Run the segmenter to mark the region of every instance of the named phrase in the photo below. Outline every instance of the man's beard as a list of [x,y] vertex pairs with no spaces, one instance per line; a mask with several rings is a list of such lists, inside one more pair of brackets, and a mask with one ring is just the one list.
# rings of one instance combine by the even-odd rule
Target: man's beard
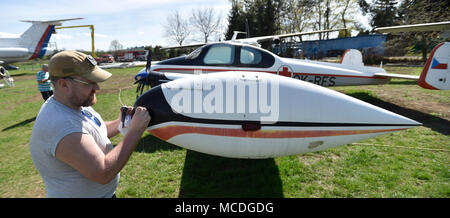
[[79,96],[76,95],[72,97],[72,102],[74,102],[75,106],[80,107],[86,107],[91,106],[95,104],[97,100],[96,98],[95,91],[94,91],[87,97],[83,98]]
[[88,99],[85,99],[87,100],[83,102],[81,106],[86,107],[94,105],[96,102],[97,101],[95,93],[91,95],[90,95]]

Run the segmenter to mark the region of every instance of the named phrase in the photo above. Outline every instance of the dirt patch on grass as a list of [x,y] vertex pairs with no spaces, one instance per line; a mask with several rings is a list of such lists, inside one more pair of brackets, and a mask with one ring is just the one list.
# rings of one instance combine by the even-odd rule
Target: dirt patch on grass
[[428,93],[415,90],[415,88],[396,89],[379,87],[375,89],[370,90],[380,99],[402,107],[412,109],[435,116],[442,118],[446,120],[450,121],[450,103],[441,100],[441,98],[433,94]]
[[446,94],[438,92],[448,92],[444,91],[430,92],[414,85],[402,85],[398,86],[384,85],[379,86],[360,86],[355,90],[339,89],[340,91],[377,106],[422,123],[426,127],[445,135],[450,135],[450,121],[449,117],[450,111],[450,102]]
[[133,77],[129,75],[125,75],[115,74],[112,77],[100,85],[101,89],[99,90],[99,94],[105,94],[118,93],[120,89],[124,90],[125,89],[135,89],[136,85],[133,85],[134,81]]

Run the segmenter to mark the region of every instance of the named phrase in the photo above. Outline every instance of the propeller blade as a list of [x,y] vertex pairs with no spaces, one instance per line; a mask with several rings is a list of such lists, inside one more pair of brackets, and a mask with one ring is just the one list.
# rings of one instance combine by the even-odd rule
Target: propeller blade
[[150,72],[151,66],[152,57],[151,59],[152,54],[152,51],[150,47],[148,50],[147,58],[146,69],[147,72]]

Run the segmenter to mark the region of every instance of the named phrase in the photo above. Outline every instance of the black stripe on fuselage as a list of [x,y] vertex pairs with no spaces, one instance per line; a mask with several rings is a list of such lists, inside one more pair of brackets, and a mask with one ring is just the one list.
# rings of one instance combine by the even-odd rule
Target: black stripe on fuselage
[[392,126],[404,127],[421,126],[420,124],[415,125],[411,124],[397,124],[375,123],[342,123],[320,122],[298,122],[280,121],[272,123],[261,123],[261,121],[235,120],[207,119],[190,117],[174,112],[166,100],[162,91],[161,86],[156,86],[149,90],[137,99],[134,106],[141,106],[146,107],[150,114],[151,118],[149,125],[150,126],[168,122],[181,122],[190,123],[209,124],[232,125],[236,125],[253,124],[263,126],[295,127],[369,127]]

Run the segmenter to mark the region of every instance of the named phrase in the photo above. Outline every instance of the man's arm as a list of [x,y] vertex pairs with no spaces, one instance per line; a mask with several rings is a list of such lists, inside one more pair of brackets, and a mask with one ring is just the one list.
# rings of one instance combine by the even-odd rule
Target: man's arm
[[[108,138],[109,138],[113,137],[119,133],[118,127],[120,123],[121,119],[121,113],[120,111],[118,118],[118,119],[111,121],[105,121],[105,124],[107,128],[107,132]],[[133,110],[133,107],[128,107],[127,114],[131,115]]]
[[107,128],[107,132],[108,138],[111,138],[118,134],[119,132],[118,128],[117,128],[120,123],[120,119],[117,119],[113,121],[105,121],[105,124]]
[[117,175],[127,162],[140,139],[150,120],[150,116],[145,108],[139,107],[138,106],[131,122],[129,132],[125,135],[124,139],[107,154],[103,153],[91,135],[80,133],[73,133],[66,136],[58,143],[55,154],[56,158],[68,164],[81,173],[82,175],[91,180],[98,183],[105,184],[111,181]]
[[37,73],[37,82],[40,83],[44,83],[48,81],[49,79],[50,78],[45,78],[45,73],[44,73],[41,71]]

